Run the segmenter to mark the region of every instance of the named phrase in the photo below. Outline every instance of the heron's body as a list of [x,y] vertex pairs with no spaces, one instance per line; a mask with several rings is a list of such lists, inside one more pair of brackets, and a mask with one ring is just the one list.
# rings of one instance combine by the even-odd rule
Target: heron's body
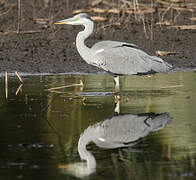
[[171,66],[160,58],[155,56],[150,56],[146,53],[138,48],[136,45],[123,42],[111,41],[102,41],[98,43],[97,43],[91,48],[94,53],[94,58],[95,60],[94,65],[112,73],[117,74],[121,74],[119,75],[125,74],[129,75],[134,74],[144,74],[154,72],[163,73],[167,73],[169,70]]
[[78,151],[81,159],[86,160],[88,168],[93,167],[91,168],[96,168],[96,161],[92,153],[88,151],[86,147],[90,142],[94,142],[98,146],[106,149],[110,149],[126,147],[130,147],[138,143],[140,139],[146,136],[151,132],[156,131],[162,129],[170,123],[171,123],[172,119],[169,113],[155,114],[152,113],[148,114],[140,114],[136,115],[130,114],[120,115],[122,114],[116,114],[107,118],[103,121],[97,123],[88,127],[80,136],[78,143]]
[[99,147],[107,149],[123,148],[127,148],[131,147],[140,142],[140,140],[146,136],[151,132],[157,131],[162,129],[172,122],[172,117],[167,113],[156,114],[152,113],[133,115],[135,114],[120,114],[120,102],[115,105],[114,114],[110,115],[102,121],[89,126],[84,131],[80,136],[78,143],[78,152],[82,160],[86,160],[86,162],[81,162],[67,165],[66,168],[68,173],[75,175],[78,177],[83,177],[89,175],[94,172],[95,172],[96,168],[96,161],[95,157],[92,152],[88,150],[87,145],[92,142],[93,142]]
[[155,56],[151,56],[141,50],[135,45],[124,42],[110,41],[102,41],[97,43],[90,48],[85,45],[85,40],[92,34],[94,27],[94,23],[89,16],[85,13],[80,13],[72,18],[66,19],[58,22],[55,24],[61,24],[82,25],[85,27],[83,31],[79,32],[76,38],[76,46],[78,51],[81,56],[87,63],[98,67],[102,69],[115,75],[127,75],[136,74],[159,73],[167,73],[172,67],[171,65],[164,61],[160,58]]
[[102,122],[100,122],[92,126],[89,126],[81,136],[79,142],[79,146],[86,140],[94,142],[97,146],[108,149],[116,148],[121,147],[125,147],[132,146],[136,144],[140,138],[147,136],[150,132],[157,131],[163,128],[168,125],[171,121],[172,119],[168,113],[156,114],[150,113],[148,114],[143,114],[135,115],[131,114],[119,115],[116,114],[106,119]]

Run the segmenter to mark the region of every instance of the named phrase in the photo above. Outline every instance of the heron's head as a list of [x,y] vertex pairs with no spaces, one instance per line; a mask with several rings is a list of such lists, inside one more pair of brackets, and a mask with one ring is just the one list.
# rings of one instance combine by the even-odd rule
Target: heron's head
[[82,13],[78,14],[74,16],[71,18],[65,19],[57,22],[54,24],[63,24],[78,25],[84,25],[90,21],[92,21],[90,17],[87,13]]

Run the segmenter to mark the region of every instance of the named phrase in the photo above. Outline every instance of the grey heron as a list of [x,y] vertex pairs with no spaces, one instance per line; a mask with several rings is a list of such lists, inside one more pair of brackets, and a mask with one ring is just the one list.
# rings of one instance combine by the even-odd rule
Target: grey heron
[[169,113],[163,113],[157,114],[153,113],[135,114],[120,114],[120,102],[115,104],[114,113],[110,115],[102,121],[88,126],[80,136],[78,143],[78,152],[81,159],[86,161],[84,162],[78,162],[64,165],[63,171],[71,174],[81,178],[90,175],[96,171],[96,160],[94,155],[87,149],[87,145],[91,142],[95,143],[99,147],[106,149],[126,148],[131,147],[138,143],[143,138],[152,132],[158,131],[164,128],[172,122],[172,118]]
[[138,143],[141,139],[148,135],[151,132],[157,131],[162,129],[172,122],[172,118],[169,113],[165,113],[157,114],[150,113],[148,114],[140,114],[136,115],[132,114],[114,114],[105,119],[105,120],[89,126],[80,136],[78,143],[78,151],[81,159],[87,162],[78,162],[66,166],[66,172],[74,175],[78,177],[84,177],[90,175],[96,171],[96,160],[93,154],[87,149],[87,145],[91,142],[93,142],[99,147],[106,149],[124,148],[131,147]]
[[172,69],[172,65],[171,65],[160,58],[156,56],[151,56],[146,53],[137,47],[136,45],[124,42],[112,41],[108,40],[99,42],[95,44],[90,48],[85,45],[85,40],[92,34],[94,27],[94,23],[90,16],[86,13],[81,13],[76,15],[71,18],[66,19],[56,22],[55,24],[83,25],[85,27],[84,30],[78,33],[76,39],[76,46],[79,53],[84,60],[89,64],[93,65],[106,71],[110,73],[114,76],[114,81],[117,88],[115,88],[119,90],[119,75],[147,74],[150,73],[167,73]]

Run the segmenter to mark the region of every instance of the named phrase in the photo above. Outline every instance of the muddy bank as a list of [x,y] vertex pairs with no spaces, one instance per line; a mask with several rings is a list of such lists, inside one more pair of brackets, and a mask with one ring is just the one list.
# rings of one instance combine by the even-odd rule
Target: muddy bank
[[[98,72],[100,70],[84,62],[77,52],[75,45],[75,40],[76,34],[83,28],[61,25],[53,25],[53,22],[72,16],[72,10],[80,8],[92,8],[92,1],[71,1],[54,1],[56,2],[42,1],[22,2],[20,11],[18,11],[18,7],[15,1],[7,2],[3,0],[0,4],[0,9],[1,13],[0,20],[1,25],[0,30],[0,71],[6,71],[11,72],[15,71],[35,73],[40,72],[44,73],[51,72],[55,73],[78,72]],[[176,67],[185,68],[196,68],[196,30],[192,29],[184,30],[177,28],[168,28],[168,26],[156,24],[160,21],[160,12],[158,11],[150,14],[146,14],[143,20],[137,20],[133,14],[122,13],[116,14],[103,13],[105,14],[91,12],[90,15],[103,16],[107,18],[107,22],[97,22],[95,27],[94,34],[85,42],[90,46],[100,40],[115,40],[129,42],[137,45],[150,54],[155,54],[156,50],[167,51],[173,51],[177,54],[164,56],[162,58]],[[193,12],[186,11],[182,11],[175,21],[174,25],[194,24],[196,22],[189,19],[195,16],[195,8]],[[170,12],[163,17],[166,20],[170,19]],[[99,7],[106,8],[102,3]],[[177,12],[174,12],[173,17]]]

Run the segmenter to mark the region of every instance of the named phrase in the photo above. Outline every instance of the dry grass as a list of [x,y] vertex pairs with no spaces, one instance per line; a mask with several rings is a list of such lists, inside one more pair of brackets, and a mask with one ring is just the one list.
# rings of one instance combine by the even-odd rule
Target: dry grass
[[[186,12],[190,13],[190,17],[195,13],[196,5],[196,1],[192,0],[153,0],[149,1],[141,0],[131,0],[133,1],[125,0],[120,0],[115,3],[108,0],[92,0],[91,5],[88,9],[77,9],[73,11],[73,14],[81,13],[82,12],[86,12],[99,15],[94,18],[98,21],[107,21],[106,16],[109,15],[121,17],[124,17],[124,15],[128,16],[130,15],[134,17],[136,21],[140,22],[143,26],[143,30],[147,39],[153,39],[153,25],[166,26],[173,28],[178,28],[182,30],[191,30],[196,28],[192,25],[178,25],[178,20],[183,13]],[[158,13],[158,21],[154,25],[154,13]],[[195,17],[192,17],[187,19],[195,22]],[[111,20],[109,23],[114,24]],[[119,17],[119,24],[121,20],[122,21]]]
[[[24,83],[23,79],[21,77],[17,71],[15,73],[19,80],[20,84],[18,88],[19,89],[17,89],[15,94],[18,95],[19,91],[23,90],[22,89],[22,87]],[[5,98],[8,99],[8,73],[9,72],[5,71]]]
[[17,71],[15,73],[18,78],[20,83],[23,84],[25,82],[23,80]]
[[[135,18],[135,20],[143,24],[143,30],[147,38],[152,39],[153,37],[153,25],[166,26],[179,26],[184,25],[187,27],[178,27],[182,30],[192,29],[196,29],[191,26],[186,26],[189,24],[178,24],[178,20],[183,13],[186,12],[190,13],[190,16],[186,19],[189,19],[193,24],[196,19],[194,15],[196,7],[196,0],[130,0],[118,0],[114,1],[106,0],[91,0],[89,7],[85,9],[76,9],[71,13],[75,14],[83,12],[87,12],[95,15],[94,20],[97,21],[108,21],[108,24],[119,24],[124,25],[121,22],[127,21],[123,18],[128,18],[131,16]],[[16,20],[16,29],[4,31],[0,33],[4,35],[13,33],[20,34],[34,33],[41,32],[38,30],[22,30],[24,17],[29,14],[25,10],[24,2],[20,0],[15,1],[15,3],[9,3],[4,0],[0,0],[0,5],[5,6],[6,4],[10,4],[4,11],[0,12],[0,17],[6,16],[8,14],[15,8],[17,9]],[[35,9],[33,11],[32,20],[37,24],[41,25],[45,27],[53,27],[53,18],[59,14],[54,12],[54,8],[55,4],[46,0],[42,9],[49,6],[49,17],[37,17]],[[158,21],[156,18],[156,22],[154,25],[154,16],[156,12],[158,15]],[[69,0],[67,0],[67,6],[69,6]],[[36,5],[32,3],[34,8],[36,8]],[[65,7],[68,9],[72,9],[72,7]],[[115,20],[118,19],[118,22]]]

